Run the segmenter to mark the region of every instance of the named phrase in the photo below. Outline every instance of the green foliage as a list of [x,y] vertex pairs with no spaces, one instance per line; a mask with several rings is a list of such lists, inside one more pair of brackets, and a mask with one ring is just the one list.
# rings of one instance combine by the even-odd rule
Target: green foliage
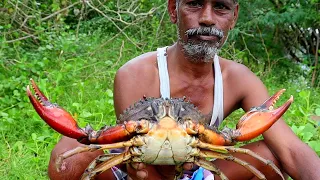
[[[230,37],[230,43],[236,42],[235,47],[244,51],[246,59],[242,62],[256,71],[268,72],[272,70],[279,72],[291,69],[295,71],[294,74],[300,73],[310,79],[314,72],[319,86],[319,74],[316,70],[320,68],[314,64],[318,61],[316,57],[317,51],[317,36],[319,37],[318,29],[320,24],[319,5],[319,1],[301,1],[291,0],[269,1],[256,1],[244,0],[240,2],[240,15],[237,26],[233,31]],[[297,65],[306,68],[296,68]],[[313,87],[316,84],[312,83]]]
[[292,120],[287,122],[291,127],[295,134],[297,134],[300,139],[306,143],[312,148],[320,155],[320,123],[315,121],[311,119],[312,115],[320,116],[320,104],[317,102],[320,102],[320,98],[318,92],[313,92],[310,90],[301,90],[298,94],[295,104],[296,107],[292,108],[286,115]]

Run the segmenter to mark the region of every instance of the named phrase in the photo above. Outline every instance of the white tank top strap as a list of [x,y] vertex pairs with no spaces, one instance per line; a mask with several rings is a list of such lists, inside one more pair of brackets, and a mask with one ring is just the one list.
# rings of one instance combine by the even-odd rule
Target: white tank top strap
[[165,48],[158,48],[157,51],[157,61],[159,73],[160,83],[160,94],[162,98],[170,98],[170,83],[168,71],[167,64],[167,55],[166,51],[167,47],[163,47]]
[[[223,107],[224,107],[223,102],[223,83],[221,70],[218,55],[216,54],[214,58],[215,81],[214,90],[214,104],[212,112],[212,117],[210,122],[210,126],[219,126],[223,120],[224,116]],[[167,65],[167,55],[166,51],[167,47],[163,47],[165,48],[158,48],[157,51],[157,61],[159,73],[160,85],[160,94],[162,98],[170,98],[170,83]]]
[[214,68],[215,72],[214,97],[214,103],[213,107],[212,116],[210,124],[210,126],[214,126],[213,125],[217,127],[220,125],[224,118],[224,114],[223,107],[224,107],[223,100],[223,82],[221,70],[219,60],[217,53],[214,58]]

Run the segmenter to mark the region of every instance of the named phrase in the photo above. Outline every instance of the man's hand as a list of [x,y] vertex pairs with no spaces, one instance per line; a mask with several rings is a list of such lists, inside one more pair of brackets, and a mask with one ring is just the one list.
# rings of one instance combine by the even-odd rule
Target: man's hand
[[[164,166],[158,166],[146,165],[143,163],[130,163],[132,164],[127,164],[127,171],[129,178],[127,179],[132,180],[159,180],[170,179],[174,179],[175,173],[175,166],[168,166],[162,165]],[[186,163],[183,165],[183,169],[186,170],[191,170],[193,166],[193,163]]]
[[[88,166],[95,158],[103,153],[102,151],[88,152],[80,153],[66,159],[64,159],[64,169],[59,172],[57,171],[56,166],[56,158],[63,153],[67,151],[82,145],[74,139],[67,137],[63,136],[59,142],[56,145],[51,154],[51,157],[49,162],[48,171],[49,178],[52,180],[77,180],[80,178],[84,171]],[[107,170],[107,171],[99,175],[96,179],[106,179],[111,180],[115,179],[112,170]]]

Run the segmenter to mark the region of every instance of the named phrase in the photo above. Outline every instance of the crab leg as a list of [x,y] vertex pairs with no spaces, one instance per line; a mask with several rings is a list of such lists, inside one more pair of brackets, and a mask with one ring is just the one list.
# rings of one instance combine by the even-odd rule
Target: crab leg
[[216,152],[226,153],[236,152],[249,155],[250,156],[258,160],[264,164],[270,167],[280,176],[281,176],[283,180],[284,178],[279,168],[271,161],[263,158],[257,154],[250,150],[241,148],[237,148],[230,146],[218,146],[206,143],[204,143],[198,140],[197,140],[193,142],[192,146],[213,151]]
[[232,161],[244,167],[254,174],[257,177],[262,180],[266,180],[265,174],[264,176],[259,170],[258,171],[255,167],[244,161],[231,155],[228,155],[214,152],[202,150],[201,152],[200,150],[200,157],[205,158],[212,158],[221,159],[229,161]]
[[95,144],[87,145],[80,146],[70,150],[60,155],[59,156],[56,160],[56,163],[57,171],[60,171],[60,168],[62,164],[63,160],[76,154],[82,153],[83,152],[87,152],[91,151],[92,152],[98,150],[114,149],[119,148],[135,146],[142,146],[144,143],[138,135],[137,137],[133,138],[130,140],[125,142],[121,142],[117,143],[100,145]]
[[208,170],[213,172],[214,174],[218,175],[221,179],[222,180],[228,180],[227,176],[218,168],[211,162],[207,160],[200,158],[198,158],[195,162],[195,164],[204,168]]
[[183,166],[182,164],[180,165],[176,165],[175,167],[175,171],[176,175],[175,176],[175,180],[181,179],[181,178],[183,174],[183,169],[184,171]]
[[98,166],[102,163],[109,160],[110,159],[116,156],[122,154],[120,153],[117,153],[113,154],[104,154],[100,155],[92,161],[86,169],[85,172],[86,173],[92,172],[93,169]]
[[270,160],[265,159],[252,151],[248,149],[241,148],[229,147],[231,146],[225,148],[230,152],[236,152],[244,154],[246,154],[255,158],[261,162],[265,165],[269,166],[270,167],[283,179],[286,179],[283,176],[283,175],[280,169]]
[[81,180],[88,180],[95,179],[95,175],[96,176],[109,169],[112,167],[117,165],[130,159],[131,158],[131,154],[128,152],[124,152],[124,153],[117,155],[102,163],[101,164],[90,171],[85,171],[81,178]]

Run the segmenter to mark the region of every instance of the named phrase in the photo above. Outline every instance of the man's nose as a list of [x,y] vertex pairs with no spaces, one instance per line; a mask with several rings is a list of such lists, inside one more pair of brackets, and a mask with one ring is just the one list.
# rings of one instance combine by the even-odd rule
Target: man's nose
[[206,3],[202,8],[201,14],[199,20],[199,25],[204,26],[211,26],[215,25],[216,22],[215,17],[214,10],[212,6],[208,3]]

